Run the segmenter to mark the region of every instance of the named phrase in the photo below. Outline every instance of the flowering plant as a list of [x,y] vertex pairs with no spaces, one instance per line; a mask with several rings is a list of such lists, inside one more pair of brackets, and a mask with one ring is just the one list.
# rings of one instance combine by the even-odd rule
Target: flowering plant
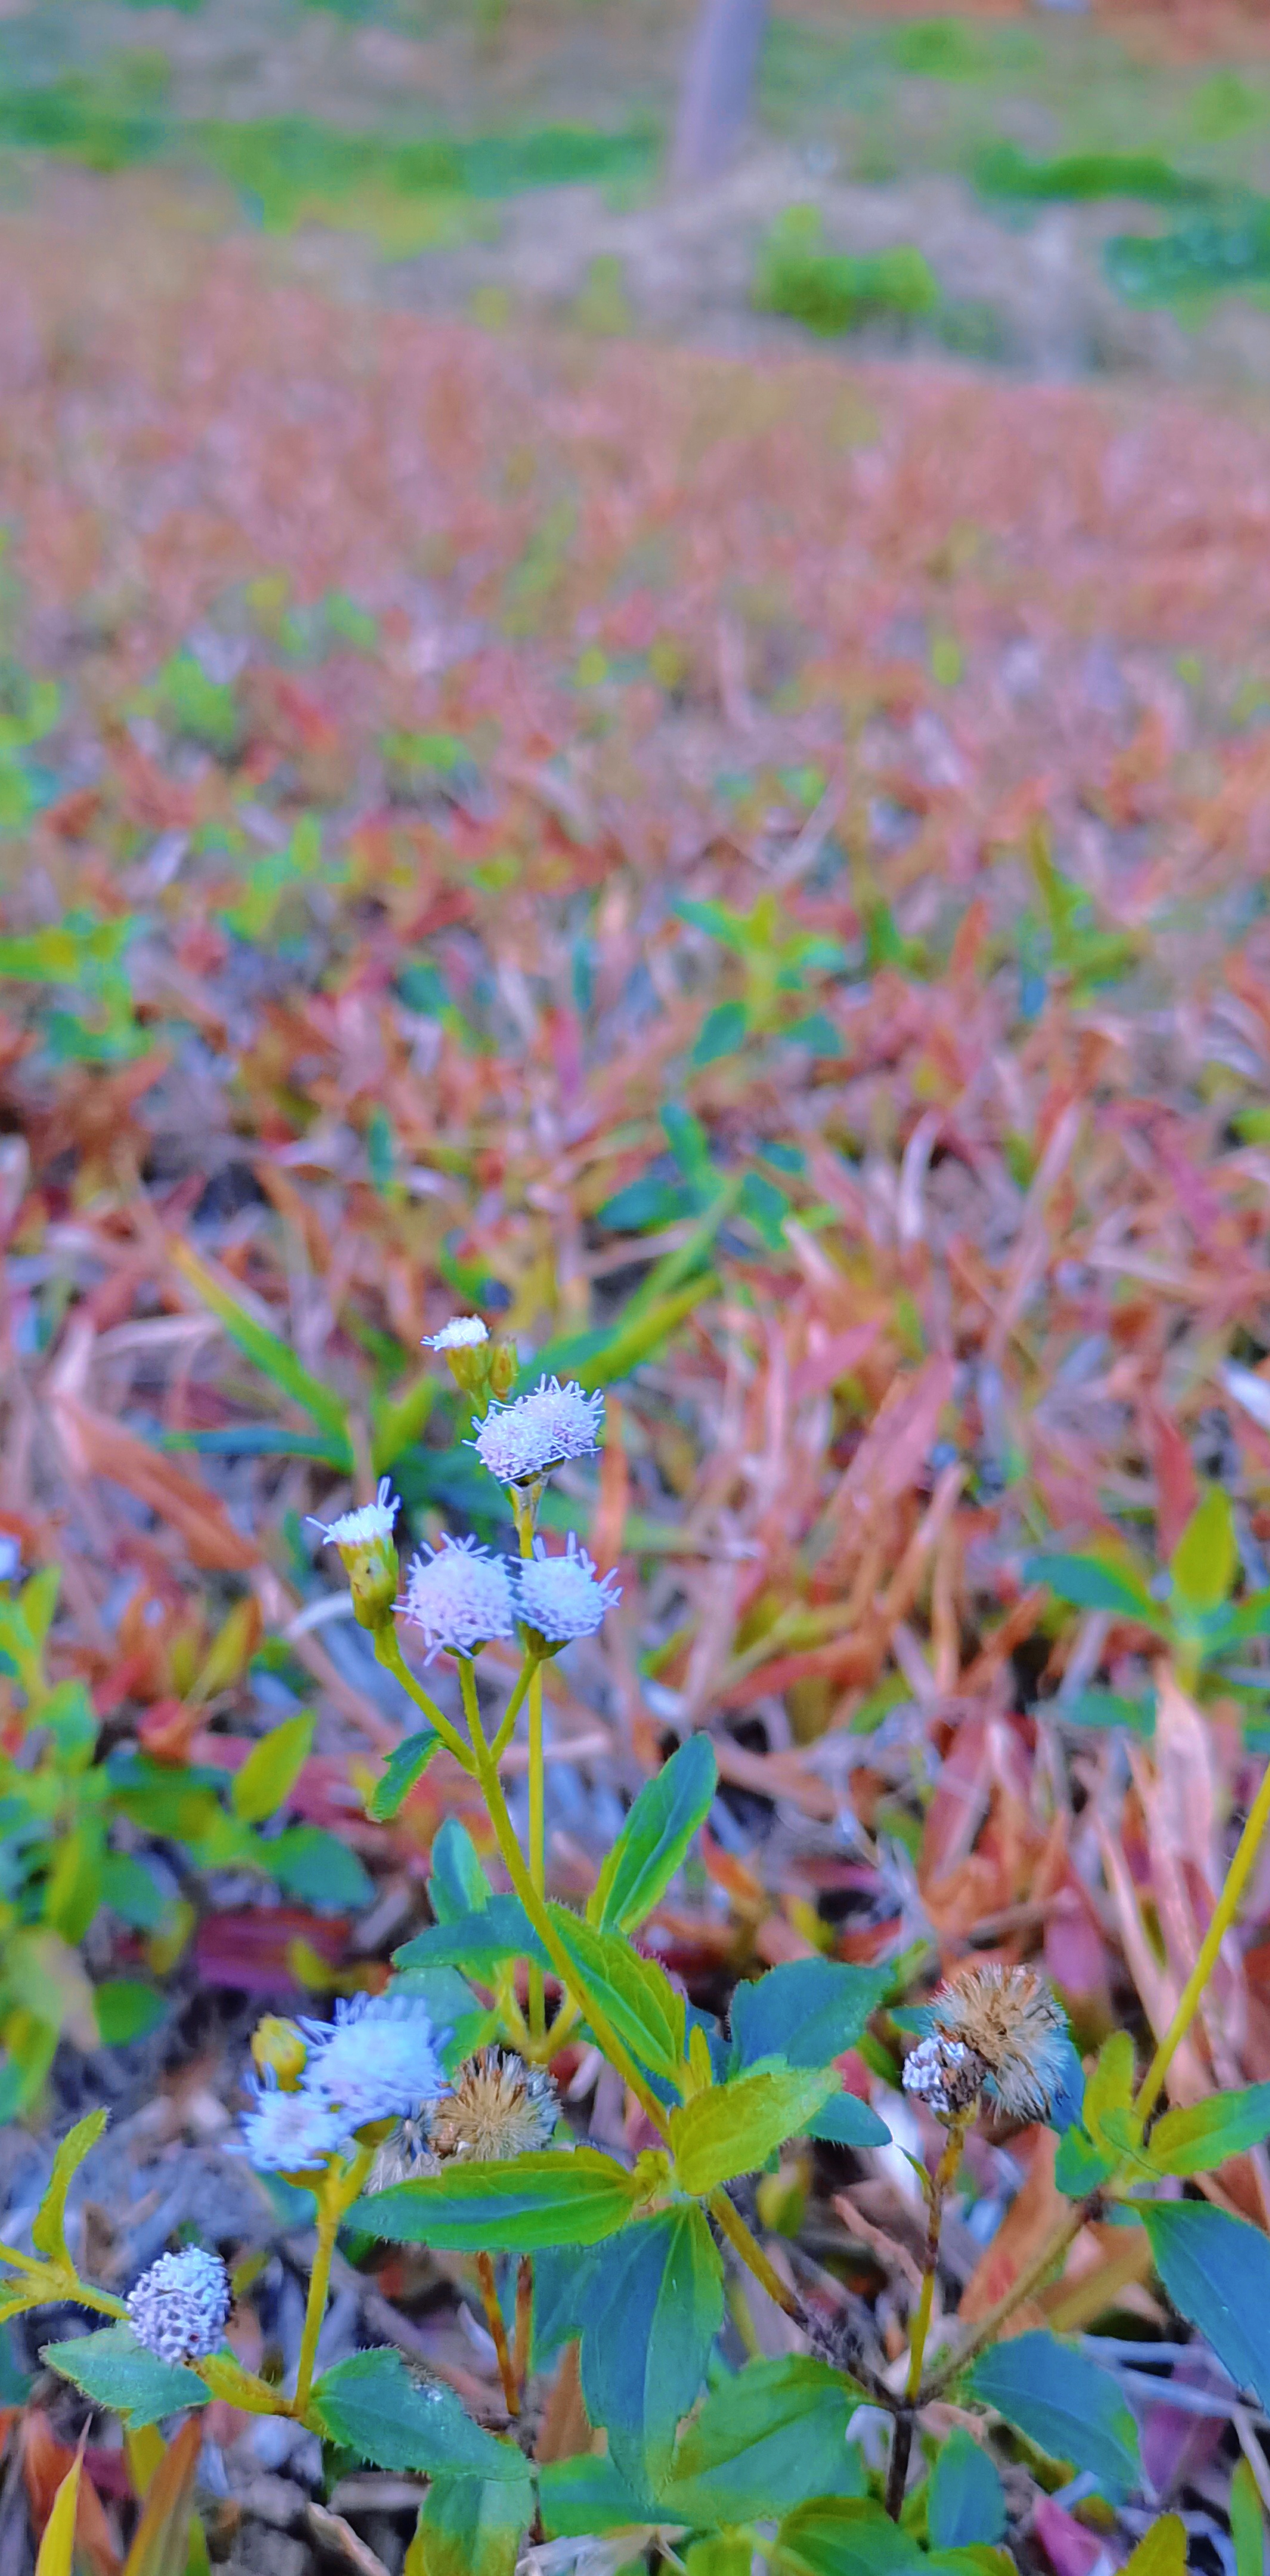
[[[442,1745],[481,1797],[507,1887],[497,1890],[455,1820],[436,1837],[432,1926],[400,1948],[387,1992],[338,2002],[332,2020],[264,2018],[255,2032],[239,2150],[259,2173],[311,2195],[313,2242],[299,2359],[291,2386],[249,2370],[225,2340],[234,2289],[218,2256],[193,2244],[160,2255],[122,2299],[82,2278],[66,2243],[66,2191],[105,2123],[95,2111],[64,2139],[26,2249],[4,2245],[0,2317],[70,2302],[108,2320],[96,2331],[45,2346],[45,2363],[134,2430],[222,2401],[290,2424],[377,2467],[426,2479],[407,2576],[511,2576],[528,2534],[561,2547],[602,2537],[612,2567],[654,2550],[697,2576],[740,2576],[758,2549],[775,2576],[906,2576],[909,2568],[1008,2576],[1006,2493],[989,2443],[993,2426],[1032,2462],[1064,2458],[1117,2497],[1142,2484],[1135,2423],[1114,2376],[1043,2323],[1013,2330],[1088,2221],[1107,2217],[1144,2230],[1165,2293],[1204,2333],[1236,2383],[1270,2404],[1270,2252],[1261,2233],[1220,2207],[1168,2195],[1270,2133],[1270,2085],[1157,2113],[1166,2080],[1244,1888],[1270,1804],[1266,1784],[1249,1816],[1191,1980],[1141,2082],[1127,2033],[1107,2041],[1086,2083],[1058,2000],[1033,1968],[983,1958],[953,1975],[923,2008],[903,2009],[904,1962],[866,1967],[814,1955],[781,1963],[735,1991],[727,2029],[694,2004],[636,1937],[681,1867],[716,1795],[717,1765],[709,1737],[690,1733],[635,1799],[581,1913],[551,1897],[546,1870],[543,1676],[553,1656],[600,1630],[622,1595],[573,1535],[553,1554],[535,1525],[548,1477],[598,1446],[603,1396],[553,1378],[515,1394],[516,1357],[469,1317],[431,1337],[474,1409],[472,1448],[506,1490],[520,1546],[514,1559],[449,1534],[414,1557],[402,1583],[389,1485],[320,1526],[347,1570],[354,1613],[424,1721],[390,1756],[370,1811],[391,1816]],[[886,2122],[841,2081],[844,2053],[858,2046],[887,2063],[869,2022],[884,2006],[913,2039],[899,2079],[909,2118],[939,2153],[919,2168],[927,2222],[904,2330],[885,2341],[875,2317],[816,2264],[764,2239],[762,2200],[749,2189],[798,2138],[894,2152]],[[478,2421],[446,2381],[414,2376],[391,2344],[320,2365],[319,2345],[341,2230],[352,2248],[420,2246],[473,2259],[503,2400]],[[981,2118],[1060,2131],[1054,2176],[1065,2214],[998,2303],[968,2329],[937,2315],[945,2215],[971,2130]],[[575,2135],[553,2073],[568,2042],[599,2052],[625,2095],[625,2152]],[[543,2443],[536,2385],[562,2345],[576,2349],[576,2423],[603,2437],[603,2450]],[[1141,2543],[1142,2576],[1181,2576],[1181,2525],[1166,2516]],[[184,2468],[156,2493],[174,2553],[191,2505],[193,2448],[182,2434]],[[516,1831],[501,1768],[522,1723],[528,1764],[527,1833]],[[457,1670],[458,1712],[441,1704],[405,1654],[410,1638]],[[751,2356],[736,2370],[720,2341],[731,2324]]]

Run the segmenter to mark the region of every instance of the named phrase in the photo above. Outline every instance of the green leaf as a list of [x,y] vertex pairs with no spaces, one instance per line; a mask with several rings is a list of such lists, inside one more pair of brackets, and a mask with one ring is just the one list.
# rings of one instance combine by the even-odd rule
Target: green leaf
[[852,2148],[860,2148],[888,2144],[892,2133],[870,2106],[844,2089],[830,2095],[815,2114],[804,2125],[802,2135]]
[[1095,2146],[1106,2149],[1108,2144],[1103,2125],[1109,2111],[1127,2112],[1131,2109],[1134,2089],[1135,2060],[1133,2040],[1128,2031],[1116,2031],[1103,2043],[1094,2067],[1086,2079],[1083,2112],[1084,2125]]
[[315,1825],[290,1826],[275,1837],[256,1844],[256,1856],[286,1892],[306,1901],[319,1910],[356,1912],[370,1903],[374,1893],[373,1884],[358,1855],[329,1832]]
[[1265,2576],[1265,2525],[1257,2482],[1247,2458],[1241,2457],[1232,2473],[1229,2502],[1229,2517],[1236,2564],[1236,2576]]
[[426,1769],[441,1740],[431,1726],[426,1727],[404,1739],[387,1759],[383,1773],[372,1789],[367,1805],[367,1812],[375,1821],[389,1821],[396,1817],[410,1791]]
[[1133,1562],[1090,1555],[1038,1554],[1025,1559],[1023,1571],[1026,1582],[1045,1584],[1060,1599],[1080,1608],[1103,1610],[1132,1619],[1160,1634],[1164,1633],[1162,1611],[1151,1595],[1145,1579]]
[[763,2060],[777,2059],[797,2068],[822,2068],[856,2042],[889,1987],[893,1973],[889,1968],[871,1969],[815,1957],[779,1965],[757,1980],[738,1985],[730,2005],[733,2060],[739,2070]]
[[932,2469],[927,2494],[927,2521],[931,2547],[940,2551],[975,2543],[994,2544],[1004,2536],[1007,2518],[1005,2495],[999,2473],[989,2455],[964,2427],[955,2427],[942,2444]]
[[522,1957],[549,1966],[548,1958],[517,1897],[510,1892],[491,1897],[479,1912],[439,1922],[420,1933],[394,1953],[394,1964],[399,1967],[457,1965],[479,1976],[507,1960]]
[[474,2422],[448,2384],[415,2379],[395,2347],[357,2352],[325,2372],[313,2390],[313,2402],[330,2438],[377,2467],[393,2472],[416,2471],[431,2475],[470,2474],[482,2480],[519,2482],[525,2475],[523,2458],[516,2445],[499,2440]]
[[694,1309],[718,1288],[714,1272],[706,1271],[670,1294],[647,1303],[632,1299],[633,1312],[624,1312],[613,1325],[561,1337],[538,1352],[517,1383],[516,1393],[528,1392],[543,1372],[574,1375],[585,1388],[595,1389],[625,1377],[654,1354]]
[[284,1804],[311,1751],[315,1720],[312,1712],[304,1710],[284,1720],[257,1742],[234,1777],[231,1798],[233,1812],[240,1821],[257,1825],[273,1815]]
[[631,1931],[647,1918],[681,1866],[691,1842],[710,1809],[717,1785],[717,1760],[711,1738],[699,1732],[688,1737],[652,1781],[641,1789],[605,1862],[588,1909],[588,1919],[604,1929]]
[[351,1469],[354,1464],[342,1400],[304,1367],[288,1344],[263,1325],[230,1293],[187,1243],[173,1238],[167,1247],[173,1264],[204,1305],[217,1317],[232,1340],[281,1393],[303,1409],[331,1439],[333,1453]]
[[433,2483],[418,2515],[415,2544],[425,2576],[514,2576],[523,2539],[534,2514],[533,2484],[526,2463],[517,2455],[520,2477],[493,2482],[473,2477],[438,2477]]
[[1215,2169],[1225,2161],[1261,2142],[1270,2132],[1270,2082],[1217,2095],[1195,2104],[1166,2111],[1151,2132],[1147,2153],[1150,2165],[1161,2173],[1183,2177]]
[[1168,1563],[1175,1604],[1188,1613],[1216,1610],[1226,1600],[1232,1588],[1238,1561],[1238,1543],[1230,1499],[1220,1486],[1210,1485],[1188,1522]]
[[69,2185],[77,2170],[106,2128],[108,2113],[99,2107],[77,2122],[57,2146],[49,2182],[31,2226],[33,2250],[50,2261],[70,2263],[65,2238],[65,2206]]
[[846,2443],[846,2426],[860,2398],[847,2379],[824,2363],[800,2355],[752,2362],[710,2395],[686,2430],[676,2452],[673,2475],[662,2490],[663,2515],[702,2527],[779,2516],[815,2496],[858,2493],[862,2480],[859,2451]]
[[582,2391],[590,2421],[606,2430],[610,2457],[634,2486],[653,2493],[669,2468],[678,2423],[697,2400],[712,2343],[722,2321],[723,2275],[721,2259],[703,2214],[692,2205],[680,2205],[634,2223],[591,2261],[583,2307],[586,2317],[580,2353]]
[[718,2532],[702,2536],[688,2543],[682,2554],[684,2576],[751,2576],[754,2553],[752,2539],[748,2533]]
[[457,1922],[488,1907],[494,1892],[466,1829],[457,1818],[449,1817],[443,1822],[434,1839],[431,1854],[432,1872],[426,1888],[437,1925]]
[[880,2503],[863,2498],[835,2499],[818,2498],[803,2505],[782,2519],[771,2557],[772,2576],[921,2576],[931,2565],[911,2533],[891,2520]]
[[581,2147],[572,2152],[545,2150],[505,2161],[453,2164],[440,2174],[407,2181],[354,2203],[350,2223],[372,2236],[396,2242],[427,2243],[446,2250],[534,2250],[540,2247],[595,2244],[629,2222],[644,2185],[623,2167],[596,2149]]
[[1095,2149],[1082,2127],[1074,2124],[1065,2128],[1060,2137],[1053,2176],[1058,2189],[1070,2198],[1080,2199],[1099,2187],[1110,2175],[1118,2158],[1105,2156]]
[[451,2077],[459,2065],[480,2047],[499,2037],[499,2016],[480,2001],[468,1982],[456,1968],[444,1966],[408,1969],[393,1980],[391,1992],[418,1996],[424,2002],[435,2031],[444,2035],[441,2044],[442,2063]]
[[138,2342],[130,2326],[120,2322],[105,2329],[44,2347],[40,2358],[79,2388],[92,2403],[121,2414],[136,2429],[181,2411],[208,2403],[208,2390],[192,2370],[157,2359]]
[[605,2456],[587,2453],[544,2465],[537,2474],[542,2525],[547,2538],[586,2537],[616,2529],[636,2528],[666,2519],[652,2500],[644,2498],[628,2487],[614,2462]]
[[549,1909],[551,1923],[580,1983],[591,1994],[621,2040],[651,2070],[673,2080],[683,2063],[686,2045],[686,2001],[654,1960],[638,1954],[622,1933],[601,1930],[569,1912],[567,1908],[554,1902]]
[[1141,2202],[1135,2207],[1149,2235],[1157,2273],[1173,2306],[1202,2333],[1238,2387],[1254,2389],[1263,2407],[1270,2403],[1270,2241],[1261,2231],[1206,2202]]
[[980,2354],[965,2383],[976,2398],[994,2409],[1046,2453],[1094,2475],[1103,2489],[1114,2499],[1140,2477],[1136,2424],[1113,2377],[1083,2353],[1065,2345],[1045,2330],[1022,2333]]
[[695,2196],[705,2196],[719,2184],[763,2165],[774,2150],[802,2129],[839,2085],[835,2070],[759,2070],[696,2095],[670,2115],[670,2140],[679,2188]]
[[1121,1728],[1149,1740],[1154,1730],[1156,1715],[1156,1694],[1150,1691],[1137,1698],[1092,1687],[1072,1695],[1039,1703],[1032,1714],[1047,1719],[1058,1719],[1065,1725],[1112,1729]]
[[148,2035],[162,2023],[168,2010],[167,2000],[159,1990],[142,1979],[107,1979],[95,1989],[94,2000],[100,2038],[105,2046],[123,2046]]

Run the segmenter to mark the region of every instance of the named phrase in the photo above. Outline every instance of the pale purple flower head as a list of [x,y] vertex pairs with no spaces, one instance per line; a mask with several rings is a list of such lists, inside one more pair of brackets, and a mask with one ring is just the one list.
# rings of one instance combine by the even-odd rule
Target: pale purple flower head
[[343,1513],[328,1525],[315,1515],[308,1516],[323,1531],[324,1539],[342,1549],[359,1549],[390,1541],[400,1504],[392,1492],[390,1480],[386,1477],[380,1480],[375,1501]]
[[439,2054],[440,2037],[421,1996],[387,1995],[336,2000],[334,2023],[326,2024],[307,2018],[300,2023],[310,2046],[303,2077],[303,2091],[339,2111],[342,2126],[355,2130],[377,2121],[412,2117],[422,2102],[436,2099],[450,2089]]
[[126,2300],[127,2316],[139,2343],[157,2358],[170,2363],[206,2357],[219,2349],[232,2301],[225,2264],[214,2254],[192,2247],[162,2255],[140,2277]]
[[570,1531],[565,1554],[548,1557],[542,1537],[535,1539],[533,1557],[518,1567],[518,1604],[521,1620],[554,1645],[597,1633],[609,1608],[621,1599],[621,1588],[614,1571],[597,1580],[594,1561]]
[[530,1393],[508,1404],[493,1404],[470,1442],[489,1471],[500,1481],[511,1484],[532,1483],[565,1462],[595,1453],[604,1404],[602,1392],[586,1393],[576,1380],[562,1386],[557,1377],[543,1377]]
[[447,1532],[438,1550],[427,1549],[413,1561],[409,1572],[404,1607],[406,1617],[421,1629],[428,1643],[427,1663],[442,1651],[468,1657],[490,1639],[510,1637],[514,1630],[514,1605],[507,1564],[469,1537],[457,1542]]
[[450,1318],[438,1334],[423,1337],[422,1346],[441,1353],[478,1347],[488,1341],[488,1329],[482,1320],[475,1316],[456,1316]]
[[242,2128],[247,2158],[258,2171],[288,2174],[321,2169],[348,2136],[349,2122],[327,2099],[309,2090],[283,2091],[271,2074],[252,2083],[256,2107],[243,2117]]

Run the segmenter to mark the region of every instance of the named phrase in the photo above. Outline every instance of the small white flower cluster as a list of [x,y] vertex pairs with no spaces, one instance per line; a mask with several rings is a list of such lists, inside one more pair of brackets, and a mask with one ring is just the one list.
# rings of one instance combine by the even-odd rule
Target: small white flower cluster
[[389,1994],[338,2000],[333,2023],[302,2022],[308,2053],[297,2090],[282,2090],[271,2070],[254,2082],[254,2107],[241,2122],[247,2155],[256,2170],[294,2174],[319,2169],[357,2131],[376,2122],[414,2116],[423,2102],[437,2099],[450,2090],[439,2053],[441,2039],[421,1998]]
[[158,2358],[171,2364],[206,2357],[219,2349],[232,2300],[226,2267],[217,2255],[193,2247],[162,2255],[140,2277],[126,2300],[127,2317],[140,2344]]
[[452,1350],[479,1347],[489,1340],[488,1330],[481,1318],[469,1315],[451,1317],[438,1334],[423,1337],[422,1346],[443,1354]]
[[554,1646],[596,1633],[621,1592],[614,1572],[597,1581],[593,1559],[570,1532],[564,1556],[548,1557],[541,1537],[536,1540],[532,1559],[522,1562],[493,1556],[471,1537],[458,1542],[446,1535],[437,1550],[426,1550],[411,1566],[404,1607],[406,1616],[428,1639],[428,1663],[441,1651],[469,1657],[491,1639],[512,1636],[517,1618]]
[[483,1464],[500,1482],[516,1485],[535,1483],[561,1464],[595,1453],[605,1405],[601,1392],[587,1394],[576,1380],[562,1386],[557,1377],[543,1377],[532,1392],[507,1404],[494,1403],[475,1429],[476,1437],[466,1445],[474,1447]]
[[312,1524],[321,1529],[325,1540],[341,1548],[362,1548],[390,1540],[400,1505],[392,1490],[390,1481],[386,1476],[379,1483],[375,1502],[347,1511],[329,1523],[323,1523],[317,1515],[309,1515]]
[[613,1571],[597,1581],[594,1561],[570,1531],[564,1556],[548,1557],[542,1537],[535,1539],[533,1558],[520,1564],[518,1589],[520,1617],[526,1625],[552,1643],[560,1644],[598,1632],[608,1609],[621,1599],[621,1587]]

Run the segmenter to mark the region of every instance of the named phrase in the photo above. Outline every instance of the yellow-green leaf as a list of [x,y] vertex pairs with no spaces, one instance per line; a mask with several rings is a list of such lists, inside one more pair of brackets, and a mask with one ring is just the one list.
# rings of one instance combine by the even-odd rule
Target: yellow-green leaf
[[72,2466],[59,2485],[39,2549],[35,2576],[73,2576],[75,2528],[83,2454],[77,2454]]
[[274,1814],[281,1807],[295,1783],[311,1749],[315,1719],[312,1712],[303,1711],[283,1721],[255,1744],[233,1780],[232,1807],[240,1822],[256,1825]]
[[1186,1526],[1169,1562],[1174,1599],[1184,1611],[1199,1612],[1217,1609],[1227,1599],[1232,1588],[1238,1557],[1238,1544],[1230,1500],[1221,1486],[1210,1485]]
[[219,2352],[199,2360],[198,2374],[213,2397],[244,2411],[265,2415],[277,2413],[277,2403],[274,2394],[226,2352]]
[[800,2131],[840,2083],[835,2068],[760,2070],[696,2096],[670,2115],[670,2141],[679,2187],[695,2196],[705,2196],[723,2182],[763,2165],[774,2150]]
[[1168,2514],[1157,2519],[1139,2541],[1126,2563],[1122,2576],[1186,2576],[1187,2561],[1185,2528],[1178,2514]]
[[65,2207],[68,2189],[75,2172],[105,2129],[108,2115],[102,2107],[90,2112],[69,2131],[57,2148],[49,2183],[32,2224],[32,2244],[37,2253],[51,2261],[69,2262],[65,2236]]
[[1127,2031],[1116,2031],[1107,2038],[1086,2081],[1083,2111],[1084,2125],[1096,2145],[1107,2147],[1103,2124],[1110,2112],[1128,2112],[1132,2104],[1134,2076],[1134,2049],[1132,2037]]
[[557,1903],[549,1907],[553,1928],[576,1973],[579,1986],[592,1996],[622,2042],[652,2071],[672,2078],[682,2065],[686,2044],[686,2008],[683,1996],[671,1983],[657,1963],[635,1951],[623,1935],[588,1924]]

